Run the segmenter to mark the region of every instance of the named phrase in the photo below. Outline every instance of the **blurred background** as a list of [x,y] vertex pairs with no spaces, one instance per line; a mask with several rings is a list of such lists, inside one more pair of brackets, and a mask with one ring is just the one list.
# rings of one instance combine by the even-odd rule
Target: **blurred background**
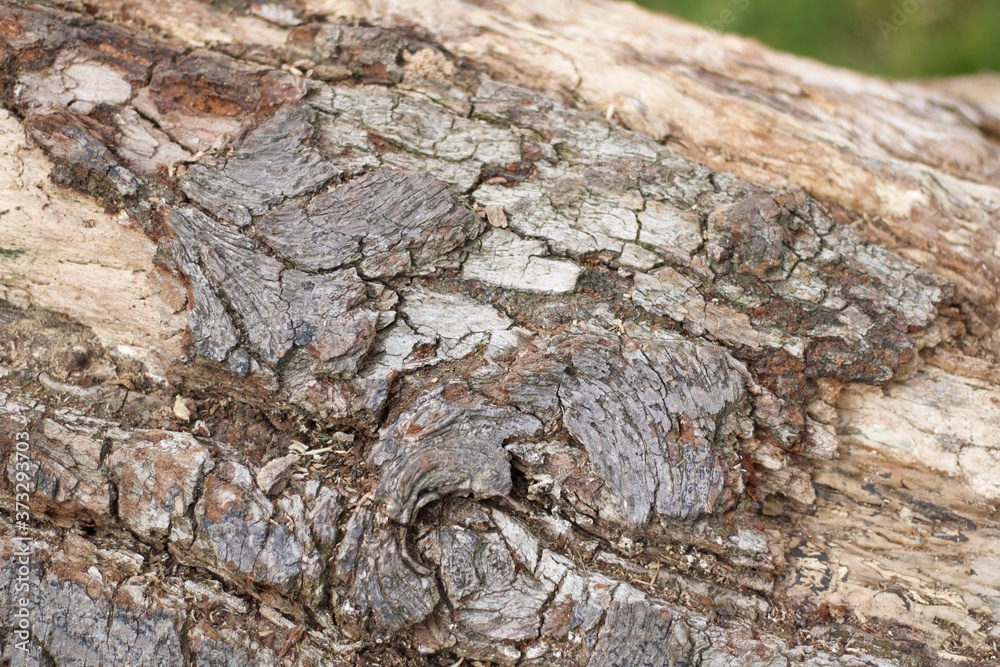
[[987,70],[1000,71],[1000,0],[636,0],[641,4],[718,30],[748,35],[778,49],[811,57],[860,71],[892,77],[924,77],[954,75]]

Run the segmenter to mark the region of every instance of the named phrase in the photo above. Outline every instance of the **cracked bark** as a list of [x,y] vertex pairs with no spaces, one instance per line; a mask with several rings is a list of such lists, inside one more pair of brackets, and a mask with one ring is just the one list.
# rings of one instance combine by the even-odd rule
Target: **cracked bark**
[[[134,5],[105,1],[0,7],[1,182],[10,205],[0,214],[3,356],[0,368],[0,599],[0,650],[10,665],[491,664],[504,665],[918,665],[996,662],[1000,585],[996,427],[1000,425],[996,325],[998,122],[986,109],[929,88],[866,80],[614,4],[507,3],[501,8],[446,0],[207,5],[188,1]],[[33,633],[26,653],[17,643],[19,540],[26,529],[35,547],[28,566]],[[32,513],[28,530],[13,522],[18,484],[25,484]]]

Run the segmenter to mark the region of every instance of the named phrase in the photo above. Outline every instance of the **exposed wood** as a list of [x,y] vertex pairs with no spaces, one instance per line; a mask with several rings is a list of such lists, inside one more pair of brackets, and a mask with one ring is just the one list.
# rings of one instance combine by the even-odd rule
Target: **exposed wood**
[[1000,596],[996,427],[1000,426],[997,193],[999,120],[955,84],[896,84],[833,70],[621,5],[550,0],[498,5],[429,0],[211,6],[192,1],[129,3],[0,6],[0,179],[6,212],[0,214],[0,452],[5,460],[0,488],[0,650],[11,665],[146,665],[752,665],[869,666],[996,663]]

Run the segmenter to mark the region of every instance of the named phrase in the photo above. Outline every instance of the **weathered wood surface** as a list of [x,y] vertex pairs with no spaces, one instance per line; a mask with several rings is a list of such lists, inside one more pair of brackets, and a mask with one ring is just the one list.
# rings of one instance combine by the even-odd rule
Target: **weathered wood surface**
[[[477,664],[522,665],[917,665],[996,662],[1000,597],[997,290],[998,120],[982,107],[927,87],[872,81],[611,3],[515,2],[498,7],[445,0],[211,6],[189,1],[135,4],[0,6],[0,176],[6,212],[0,214],[3,349],[0,370],[1,505],[11,511],[19,477],[29,482],[33,635],[27,655],[16,644],[17,527],[3,515],[0,635],[3,659],[17,665]],[[32,449],[19,469],[15,450],[23,432]]]

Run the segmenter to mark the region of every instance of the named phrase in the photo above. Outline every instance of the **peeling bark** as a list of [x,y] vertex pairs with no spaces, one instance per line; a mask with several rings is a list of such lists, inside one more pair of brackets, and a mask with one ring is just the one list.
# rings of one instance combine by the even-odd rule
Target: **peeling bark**
[[[134,6],[104,0],[83,10],[70,3],[0,7],[0,146],[8,155],[0,174],[15,210],[1,212],[0,295],[0,455],[0,598],[0,650],[10,665],[366,664],[907,666],[996,661],[998,594],[997,371],[994,193],[997,121],[986,110],[926,89],[833,72],[729,38],[705,42],[694,29],[620,5],[543,2],[528,26],[521,2],[497,8],[446,1],[211,6],[188,2]],[[33,613],[30,640],[17,633],[21,608]],[[585,50],[575,30],[593,28],[593,53]],[[648,44],[654,33],[678,38],[673,47]],[[646,55],[625,48],[630,26]]]

